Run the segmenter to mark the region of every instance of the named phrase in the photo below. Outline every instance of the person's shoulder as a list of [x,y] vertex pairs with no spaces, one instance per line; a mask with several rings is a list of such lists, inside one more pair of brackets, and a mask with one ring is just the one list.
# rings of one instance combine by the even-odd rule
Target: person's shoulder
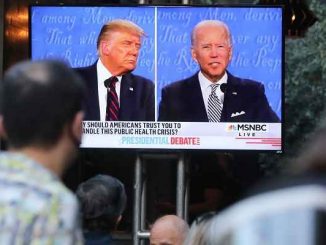
[[181,89],[185,86],[189,86],[188,85],[193,83],[194,81],[198,80],[198,73],[197,73],[193,75],[184,79],[175,81],[165,86],[164,89],[168,90],[172,90]]
[[52,212],[56,213],[56,215],[69,224],[70,222],[71,221],[76,219],[78,214],[79,209],[79,205],[78,201],[76,197],[71,190],[68,189],[60,180],[55,183],[50,184],[52,185],[48,185],[47,189],[51,196],[48,201],[48,205],[47,209]]
[[123,75],[128,79],[129,79],[133,81],[135,81],[139,84],[141,84],[149,86],[154,86],[154,82],[149,79],[140,75],[138,75],[131,73],[127,73],[129,74]]
[[65,186],[61,181],[57,181],[57,182],[52,184],[49,188],[48,190],[55,196],[57,196],[61,198],[63,202],[65,202],[74,204],[78,201],[77,200],[75,196],[72,191]]
[[124,76],[131,78],[129,79],[133,79],[146,82],[151,82],[151,83],[153,82],[149,79],[143,76],[131,73],[129,73]]
[[233,75],[229,73],[228,74],[228,82],[232,82],[236,84],[238,84],[244,86],[260,86],[261,84],[261,82],[254,80],[246,78],[238,77]]
[[[43,175],[39,176],[35,174],[32,177],[27,171],[23,171],[15,177],[7,177],[1,179],[6,179],[7,188],[10,188],[16,192],[16,198],[23,198],[27,196],[29,197],[24,200],[24,205],[21,206],[20,210],[26,212],[24,213],[50,215],[50,212],[54,211],[58,207],[64,207],[71,211],[74,210],[78,210],[78,203],[76,198],[72,192],[56,177],[50,175],[43,171]],[[17,185],[17,180],[19,180],[19,185]]]
[[96,72],[96,61],[94,64],[88,66],[78,67],[71,68],[75,71],[81,74],[91,72],[89,71],[95,70]]
[[[38,193],[43,193],[46,200],[47,199],[49,203],[50,202],[56,202],[67,205],[70,205],[74,207],[78,205],[77,200],[75,196],[72,191],[65,186],[58,177],[51,175],[47,176],[49,177],[44,178],[39,181],[42,184],[36,189],[35,187],[34,189],[38,191]],[[36,184],[35,180],[33,183],[30,183],[30,189],[33,190],[33,185],[34,187]]]
[[237,87],[235,88],[246,90],[254,91],[258,91],[262,89],[264,89],[264,85],[260,82],[255,80],[244,78],[234,76],[230,74],[228,74],[229,78],[228,79],[228,86]]

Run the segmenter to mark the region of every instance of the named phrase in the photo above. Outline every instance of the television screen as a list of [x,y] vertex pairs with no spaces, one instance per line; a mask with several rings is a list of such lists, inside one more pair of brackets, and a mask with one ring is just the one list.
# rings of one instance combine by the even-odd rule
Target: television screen
[[[282,142],[283,54],[284,45],[283,22],[283,8],[273,6],[162,6],[70,6],[59,5],[55,6],[33,5],[30,9],[30,54],[32,60],[57,59],[65,61],[73,68],[90,67],[96,68],[93,76],[86,82],[95,86],[95,98],[89,99],[95,102],[86,109],[98,117],[86,117],[83,126],[84,134],[81,147],[90,148],[176,149],[248,150],[271,151],[282,152]],[[141,41],[141,46],[136,57],[136,67],[132,72],[121,76],[120,101],[120,117],[115,121],[106,120],[103,116],[105,112],[99,98],[100,88],[97,81],[99,52],[97,48],[97,39],[103,24],[120,19],[127,20],[141,27],[145,33]],[[193,28],[199,23],[210,24],[209,20],[217,20],[223,22],[229,28],[231,44],[218,44],[221,35],[211,43],[207,40],[214,35],[210,32],[192,35]],[[211,120],[210,105],[213,99],[205,86],[210,77],[211,72],[217,72],[225,61],[227,66],[223,82],[215,92],[221,106],[217,121]],[[152,108],[151,117],[147,117],[142,108]],[[143,99],[148,97],[151,83],[153,88],[152,93],[153,100]],[[139,98],[135,100],[123,98],[126,94]],[[127,80],[133,80],[134,84],[127,87]],[[146,84],[147,93],[141,91]]]

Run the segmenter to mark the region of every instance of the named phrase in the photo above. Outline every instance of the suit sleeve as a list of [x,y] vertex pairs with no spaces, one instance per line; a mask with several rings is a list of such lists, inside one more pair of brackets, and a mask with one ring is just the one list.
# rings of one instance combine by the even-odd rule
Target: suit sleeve
[[257,117],[257,121],[260,122],[280,122],[280,120],[277,115],[270,106],[267,98],[265,94],[265,92],[264,85],[262,84],[259,85],[258,98],[259,98],[257,102],[258,108],[259,108]]
[[155,92],[155,88],[153,83],[150,83],[148,91],[148,95],[145,103],[146,107],[146,121],[155,121],[155,95],[154,97]]
[[167,95],[167,89],[165,88],[163,88],[161,94],[161,100],[159,106],[159,115],[158,120],[161,121],[170,121],[169,116],[168,118],[169,113],[169,109]]

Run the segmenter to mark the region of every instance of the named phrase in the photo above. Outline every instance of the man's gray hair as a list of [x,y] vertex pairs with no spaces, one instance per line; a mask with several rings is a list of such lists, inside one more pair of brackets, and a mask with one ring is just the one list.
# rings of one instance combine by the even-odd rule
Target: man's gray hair
[[228,37],[227,44],[230,46],[232,46],[231,38],[231,34],[228,26],[224,22],[217,20],[204,20],[200,22],[193,28],[193,29],[191,33],[191,45],[193,46],[196,40],[196,33],[198,29],[204,26],[209,26],[222,27],[226,32]]

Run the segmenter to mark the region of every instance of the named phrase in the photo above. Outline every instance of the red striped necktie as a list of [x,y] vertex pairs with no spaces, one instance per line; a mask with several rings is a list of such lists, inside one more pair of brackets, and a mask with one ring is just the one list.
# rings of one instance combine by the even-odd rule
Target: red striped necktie
[[114,76],[113,76],[108,79],[104,81],[104,84],[107,89],[107,98],[106,117],[106,121],[115,121],[119,120],[119,102],[116,90],[116,83],[118,82],[118,78]]

